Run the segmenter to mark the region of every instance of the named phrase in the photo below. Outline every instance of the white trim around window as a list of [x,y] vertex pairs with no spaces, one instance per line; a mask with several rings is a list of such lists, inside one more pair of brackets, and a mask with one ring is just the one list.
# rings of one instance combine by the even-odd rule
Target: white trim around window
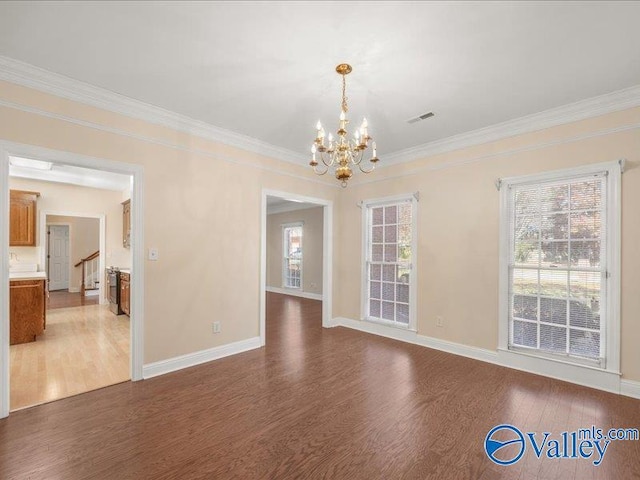
[[[620,315],[621,187],[621,177],[624,161],[615,161],[584,166],[532,175],[500,179],[500,256],[499,289],[499,355],[505,363],[513,363],[524,369],[545,374],[554,362],[558,368],[588,369],[592,372],[600,371],[604,374],[620,375]],[[568,355],[556,355],[533,349],[527,350],[514,347],[510,341],[511,285],[511,270],[513,266],[513,251],[514,207],[513,194],[514,190],[525,186],[548,185],[574,181],[586,177],[601,178],[603,187],[602,200],[604,205],[602,214],[605,219],[600,236],[605,243],[600,254],[603,267],[601,289],[603,295],[600,307],[600,321],[604,321],[601,331],[600,341],[602,358],[597,361],[587,361]],[[571,256],[568,261],[571,266]]]
[[[416,194],[407,194],[363,201],[361,205],[362,211],[362,229],[361,292],[361,320],[372,322],[413,331],[417,331],[417,270],[416,266],[418,259],[417,225],[418,211]],[[372,255],[372,246],[376,242],[372,242],[372,210],[381,207],[398,207],[402,205],[409,205],[411,214],[410,229],[410,260],[403,262],[398,253],[398,258],[390,261],[385,257],[374,259]],[[382,268],[395,269],[394,281],[388,284],[394,289],[394,302],[385,302],[380,294],[381,303],[393,303],[396,310],[399,306],[398,299],[400,289],[408,288],[409,299],[408,304],[408,323],[398,321],[399,315],[395,315],[394,320],[385,320],[382,314],[372,315],[370,311],[371,290],[370,277],[370,269],[373,263]],[[400,246],[400,227],[401,221],[399,217],[396,222],[390,221],[391,229],[395,228],[398,239],[390,243]],[[408,276],[407,286],[399,280],[400,269]],[[402,315],[404,315],[405,304],[401,300]],[[386,226],[386,219],[383,225],[375,225],[381,228]],[[385,239],[383,249],[387,246]]]

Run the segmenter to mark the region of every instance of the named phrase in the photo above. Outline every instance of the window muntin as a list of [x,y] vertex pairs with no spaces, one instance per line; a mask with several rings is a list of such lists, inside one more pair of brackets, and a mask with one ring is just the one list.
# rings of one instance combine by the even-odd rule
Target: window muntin
[[604,363],[605,346],[606,262],[606,174],[577,178],[567,178],[545,183],[510,185],[509,336],[509,348],[536,351],[542,353]]
[[414,211],[412,199],[365,206],[365,287],[364,315],[366,319],[385,322],[404,327],[412,327],[411,315],[413,274],[412,269],[412,261],[414,246]]
[[302,289],[302,246],[303,228],[302,224],[283,225],[283,286],[286,288],[291,288]]

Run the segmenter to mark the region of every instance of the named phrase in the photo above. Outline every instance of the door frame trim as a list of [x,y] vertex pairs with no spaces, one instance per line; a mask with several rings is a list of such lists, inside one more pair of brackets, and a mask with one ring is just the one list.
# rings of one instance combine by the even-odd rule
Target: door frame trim
[[[131,381],[143,380],[142,374],[144,346],[144,167],[140,165],[93,157],[35,146],[0,140],[0,211],[9,212],[9,156],[15,156],[118,173],[133,176],[133,183],[131,197],[131,213],[132,231],[131,240],[132,262],[132,282],[130,344],[131,354],[130,363]],[[0,216],[0,418],[8,416],[10,407],[10,374],[9,335],[10,331],[9,312],[9,219],[7,214]]]
[[286,200],[295,200],[301,202],[311,203],[323,208],[323,280],[322,303],[322,326],[326,328],[331,327],[332,311],[332,274],[333,252],[333,201],[325,199],[306,196],[282,191],[267,189],[262,189],[261,216],[261,242],[260,265],[260,338],[262,347],[266,344],[266,282],[267,234],[266,230],[267,224],[267,196],[282,198]]

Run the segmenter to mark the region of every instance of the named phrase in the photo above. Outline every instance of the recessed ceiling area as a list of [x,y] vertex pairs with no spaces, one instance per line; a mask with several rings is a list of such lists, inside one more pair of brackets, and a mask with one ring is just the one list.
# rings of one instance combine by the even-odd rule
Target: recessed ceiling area
[[[305,165],[319,118],[330,132],[338,125],[341,80],[334,70],[337,63],[348,62],[354,67],[346,82],[351,121],[357,126],[366,115],[383,164],[386,155],[495,124],[640,84],[640,28],[640,2],[83,2],[1,2],[0,7],[0,54],[298,153]],[[429,121],[406,122],[426,112],[436,113]]]
[[267,215],[305,209],[317,207],[321,208],[323,206],[316,204],[271,196],[267,196],[266,199]]
[[22,178],[59,183],[69,184],[93,188],[124,192],[131,191],[132,176],[81,167],[11,156],[9,160],[9,173],[10,177]]

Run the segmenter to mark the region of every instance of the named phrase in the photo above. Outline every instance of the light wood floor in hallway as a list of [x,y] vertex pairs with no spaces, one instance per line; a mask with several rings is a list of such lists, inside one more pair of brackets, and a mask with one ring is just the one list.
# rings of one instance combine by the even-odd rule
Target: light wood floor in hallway
[[47,324],[45,332],[34,342],[10,346],[10,409],[14,410],[70,396],[122,382],[130,379],[129,319],[126,315],[116,316],[104,305],[93,305],[84,307],[62,308],[47,311]]
[[640,478],[640,441],[618,441],[611,444],[601,465],[595,468],[589,460],[536,459],[530,447],[520,462],[507,468],[495,465],[486,457],[483,446],[486,433],[497,424],[510,423],[527,432],[559,432],[596,425],[602,428],[640,426],[640,401],[340,327],[325,330],[321,326],[321,302],[269,293],[267,297],[267,346],[140,382],[129,382],[17,412],[0,421],[0,479],[41,479],[284,480],[288,479],[367,480],[572,480],[627,480]]

